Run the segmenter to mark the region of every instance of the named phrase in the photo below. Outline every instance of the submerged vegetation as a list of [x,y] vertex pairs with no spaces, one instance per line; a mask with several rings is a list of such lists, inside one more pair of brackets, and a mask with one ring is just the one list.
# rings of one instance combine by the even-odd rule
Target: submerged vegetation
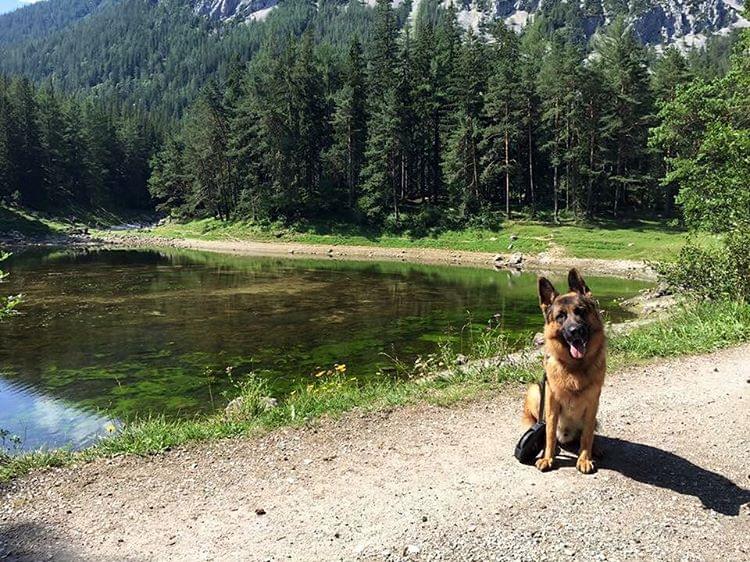
[[[457,351],[448,344],[443,345],[437,354],[418,360],[409,370],[411,377],[388,377],[376,380],[363,380],[350,376],[343,365],[325,370],[314,384],[298,384],[293,392],[277,400],[270,400],[262,379],[250,377],[237,384],[234,393],[241,406],[226,413],[181,420],[152,417],[131,423],[94,446],[79,452],[63,450],[43,451],[4,457],[0,460],[0,481],[15,477],[37,468],[60,466],[123,454],[150,455],[192,442],[256,434],[283,426],[301,426],[324,416],[337,416],[356,408],[368,411],[422,402],[446,406],[499,389],[509,382],[528,382],[539,376],[541,368],[538,359],[500,366],[489,366],[481,362],[472,363],[472,358],[502,355],[508,351],[508,342],[501,332],[494,330],[483,334],[475,347],[476,354],[468,358],[459,357]],[[750,304],[724,301],[688,304],[677,308],[673,315],[636,328],[629,332],[612,336],[610,340],[610,362],[616,370],[637,361],[715,350],[750,339]]]

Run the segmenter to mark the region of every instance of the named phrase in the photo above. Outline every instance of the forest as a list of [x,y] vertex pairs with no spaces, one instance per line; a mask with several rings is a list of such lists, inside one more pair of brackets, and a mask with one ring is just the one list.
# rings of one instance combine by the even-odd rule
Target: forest
[[[212,216],[228,220],[295,221],[330,219],[401,231],[495,221],[512,215],[591,218],[655,215],[675,216],[675,201],[689,211],[691,190],[701,198],[706,185],[689,184],[684,166],[700,161],[704,140],[723,124],[746,143],[747,125],[740,116],[750,97],[742,80],[731,79],[746,58],[747,41],[733,37],[733,58],[724,47],[684,54],[671,47],[659,53],[639,43],[623,17],[589,39],[564,5],[539,16],[518,35],[500,23],[488,24],[475,33],[460,26],[455,11],[426,3],[415,21],[407,21],[407,12],[381,0],[374,9],[352,2],[345,18],[331,6],[311,11],[306,3],[290,3],[263,23],[229,29],[215,40],[223,47],[209,52],[220,62],[190,81],[170,52],[171,82],[131,88],[125,81],[119,93],[103,88],[80,92],[81,81],[66,83],[47,78],[38,89],[25,79],[4,79],[0,85],[0,173],[4,200],[43,210],[73,205],[149,209],[180,218]],[[232,50],[240,33],[253,35],[253,46]],[[705,112],[718,103],[729,112],[708,117]],[[102,68],[117,75],[110,56]],[[748,165],[741,157],[726,166]]]
[[51,89],[35,87],[27,78],[0,79],[0,196],[6,203],[33,209],[56,211],[99,208],[118,209],[152,209],[146,182],[150,176],[149,159],[158,147],[160,135],[143,115],[92,99],[66,97]]

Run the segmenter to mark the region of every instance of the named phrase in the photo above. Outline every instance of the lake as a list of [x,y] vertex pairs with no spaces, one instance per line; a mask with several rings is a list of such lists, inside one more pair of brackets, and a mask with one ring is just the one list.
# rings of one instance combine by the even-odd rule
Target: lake
[[[12,274],[2,286],[2,294],[24,293],[20,313],[0,325],[0,446],[11,451],[63,446],[80,447],[91,443],[112,424],[154,414],[182,417],[223,409],[234,382],[253,371],[268,379],[275,396],[281,397],[299,384],[314,380],[314,373],[338,363],[347,365],[347,373],[359,378],[393,376],[395,360],[412,363],[416,357],[436,351],[439,342],[448,339],[467,352],[472,333],[484,328],[495,314],[513,342],[528,343],[533,332],[541,330],[542,318],[537,303],[535,274],[481,269],[414,265],[388,262],[360,262],[237,256],[178,250],[43,250],[21,251],[3,265]],[[614,300],[633,295],[648,284],[618,278],[586,278],[612,322],[629,318]]]

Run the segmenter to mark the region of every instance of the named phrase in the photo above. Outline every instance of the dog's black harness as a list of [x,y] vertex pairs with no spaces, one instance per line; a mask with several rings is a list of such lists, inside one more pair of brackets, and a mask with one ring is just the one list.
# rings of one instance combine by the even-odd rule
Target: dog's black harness
[[536,423],[523,434],[516,446],[514,454],[519,461],[524,464],[530,464],[534,462],[540,452],[544,449],[546,432],[545,413],[545,388],[547,380],[546,370],[539,384],[540,390],[540,398],[539,417]]

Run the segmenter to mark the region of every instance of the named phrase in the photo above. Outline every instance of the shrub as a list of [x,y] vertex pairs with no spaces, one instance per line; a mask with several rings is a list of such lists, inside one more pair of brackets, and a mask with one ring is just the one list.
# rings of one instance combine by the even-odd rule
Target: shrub
[[742,227],[729,232],[725,235],[722,246],[716,249],[708,249],[690,243],[682,249],[676,262],[656,265],[657,272],[673,292],[686,292],[701,298],[750,301],[750,227]]

